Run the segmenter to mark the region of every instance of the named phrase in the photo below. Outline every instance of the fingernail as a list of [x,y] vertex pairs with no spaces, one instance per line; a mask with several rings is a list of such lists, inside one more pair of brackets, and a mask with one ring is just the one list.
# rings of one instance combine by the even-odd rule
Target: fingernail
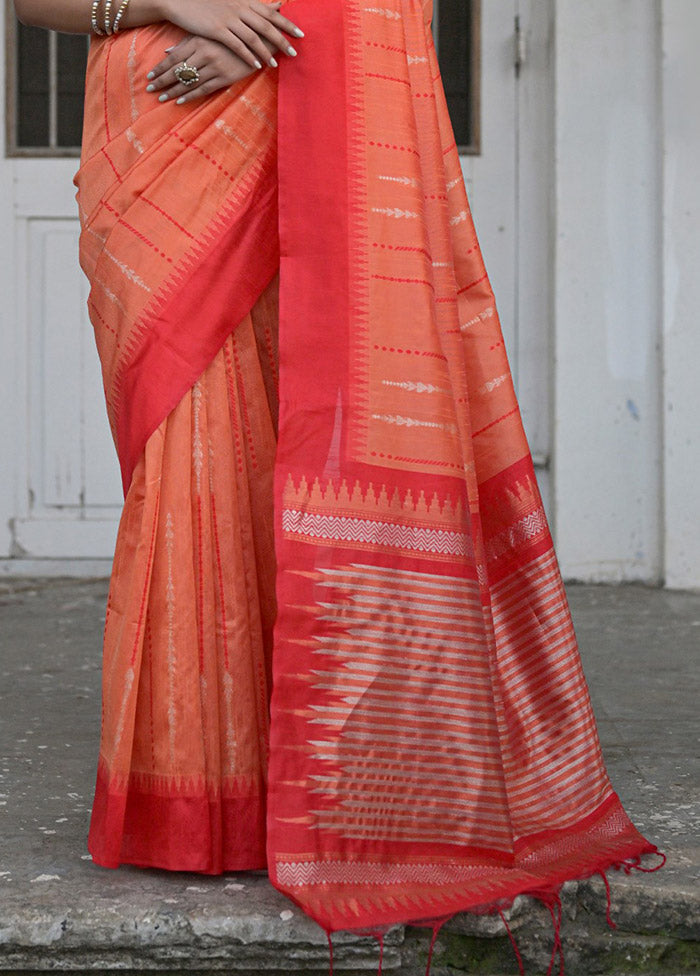
[[292,47],[290,45],[287,49],[287,53],[291,56],[297,56],[297,51]]
[[262,69],[263,66],[262,65],[260,61],[256,60],[255,60],[254,64],[257,69]]
[[278,67],[278,63],[275,59],[274,57],[270,59],[269,64],[274,68]]
[[186,99],[185,98],[184,96],[179,97],[175,103],[179,105],[184,103]]
[[146,89],[147,92],[151,92],[155,91],[156,86],[153,84],[149,84]]
[[298,28],[295,28],[293,32],[295,36],[300,37],[300,38],[305,36],[303,31],[297,27]]
[[166,101],[169,97],[167,93],[164,93],[159,96],[159,101],[162,102]]
[[154,71],[150,71],[146,76],[148,80],[152,79],[155,77],[155,73]]

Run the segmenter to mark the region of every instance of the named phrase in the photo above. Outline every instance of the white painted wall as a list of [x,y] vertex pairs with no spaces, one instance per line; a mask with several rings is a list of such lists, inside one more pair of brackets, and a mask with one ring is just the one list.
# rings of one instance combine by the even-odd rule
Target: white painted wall
[[700,103],[700,63],[697,56],[700,39],[700,3],[696,0],[664,0],[662,5],[663,153],[663,356],[664,511],[666,584],[675,587],[700,588],[700,429],[699,425],[700,399],[700,163],[700,119],[697,108]]
[[[554,30],[555,153],[553,486],[555,540],[564,576],[592,580],[657,580],[662,576],[661,539],[660,342],[661,276],[659,139],[660,131],[657,3],[644,0],[556,0]],[[700,551],[696,557],[700,585]]]
[[[481,3],[481,150],[478,156],[462,156],[462,165],[478,238],[495,296],[514,383],[545,509],[550,514],[550,316],[550,193],[547,175],[551,165],[551,29],[553,0],[502,0]],[[516,45],[516,19],[520,27],[522,42]],[[517,57],[523,57],[522,69],[516,74]]]
[[551,367],[553,262],[552,231],[554,217],[552,185],[553,180],[554,96],[553,74],[554,58],[552,30],[554,18],[554,0],[519,0],[518,11],[521,32],[520,55],[522,59],[518,80],[517,131],[517,198],[518,230],[515,251],[517,272],[515,346],[518,369],[517,380],[518,399],[548,516],[552,514],[550,482],[552,438],[551,423],[552,371]]
[[[3,297],[0,315],[0,425],[0,511],[0,557],[10,553],[11,537],[9,518],[15,507],[14,477],[15,438],[16,419],[20,408],[15,385],[15,332],[10,326],[15,319],[14,297],[15,285],[14,263],[11,259],[11,230],[13,223],[11,180],[8,162],[4,159],[5,149],[4,99],[0,99],[0,145],[2,149],[0,157],[0,227],[4,228],[3,239],[5,253],[0,263],[0,293]],[[5,19],[0,16],[0,54],[6,50],[5,31]]]

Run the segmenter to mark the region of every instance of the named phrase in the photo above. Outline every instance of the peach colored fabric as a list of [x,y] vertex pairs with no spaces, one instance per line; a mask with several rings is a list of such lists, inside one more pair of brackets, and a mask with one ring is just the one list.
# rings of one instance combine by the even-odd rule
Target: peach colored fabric
[[121,862],[212,872],[265,866],[265,801],[275,568],[272,528],[272,477],[275,446],[276,396],[277,284],[276,280],[228,340],[193,388],[152,435],[134,473],[121,520],[107,610],[104,653],[104,703],[99,782],[89,846],[97,863],[114,866]]
[[150,435],[190,388],[279,268],[275,183],[277,75],[271,71],[258,73],[234,86],[235,98],[226,90],[188,106],[162,104],[144,90],[145,73],[183,33],[171,25],[157,25],[92,40],[88,63],[83,147],[80,169],[75,178],[81,224],[80,261],[91,285],[88,303],[100,357],[110,423],[120,459],[126,493],[133,468]]

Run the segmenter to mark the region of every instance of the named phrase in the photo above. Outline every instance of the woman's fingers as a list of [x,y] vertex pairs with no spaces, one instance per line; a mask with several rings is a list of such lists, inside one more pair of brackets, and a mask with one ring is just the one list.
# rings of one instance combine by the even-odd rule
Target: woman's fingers
[[213,93],[225,87],[229,87],[230,82],[214,77],[198,85],[193,91],[188,91],[176,98],[177,104],[183,104],[189,101],[197,99]]
[[[277,67],[274,55],[279,50],[292,57],[298,53],[289,41],[289,36],[303,37],[302,29],[278,12],[282,2],[268,3],[256,0],[207,0],[205,20],[213,21],[197,28],[192,15],[199,14],[199,4],[186,8],[185,14],[171,19],[188,32],[147,75],[147,92],[158,93],[161,101],[188,101],[228,86],[267,64]],[[188,87],[177,80],[174,70],[185,61],[197,70],[200,78]]]
[[[264,60],[274,67],[276,63],[264,42],[262,32],[249,25],[244,21],[234,32],[236,36],[253,56],[252,62],[249,58],[243,58],[253,67],[258,68],[262,66],[260,62]],[[244,56],[242,51],[235,51],[240,57]]]
[[217,77],[217,73],[216,69],[208,68],[199,69],[200,81],[192,86],[186,86],[176,80],[174,81],[168,76],[169,84],[166,82],[164,89],[159,96],[159,101],[167,101],[190,98],[196,95],[204,95],[214,90],[211,84]]
[[281,31],[299,38],[304,36],[303,31],[294,23],[279,12],[279,8],[280,4],[270,4],[259,2],[259,0],[251,0],[250,6],[250,10],[268,21]]
[[151,91],[163,86],[161,77],[176,66],[194,55],[196,49],[196,45],[193,38],[186,38],[179,42],[162,61],[157,64],[147,73],[147,80],[153,83],[153,87],[149,87],[146,89]]
[[204,37],[227,46],[235,55],[242,58],[252,67],[257,67],[256,62],[263,61],[273,65],[274,58],[263,50],[263,44],[293,56],[296,52],[289,41],[293,37],[303,37],[303,31],[295,24],[280,13],[279,4],[264,3],[258,0],[189,0],[181,6],[173,6],[168,19],[191,35]]
[[[251,4],[249,8],[243,7],[238,16],[228,27],[229,35],[224,41],[231,50],[253,67],[260,67],[260,61],[264,60],[274,68],[278,65],[269,48],[277,49],[290,56],[296,56],[297,52],[290,43],[289,38],[273,25],[270,19],[276,13],[267,9],[265,15],[258,13]],[[298,37],[301,31],[283,17],[284,23],[291,25]],[[269,8],[267,4],[259,4],[260,7]]]
[[[242,15],[243,20],[255,34],[261,44],[263,39],[269,43],[272,47],[276,48],[290,56],[296,56],[297,52],[293,46],[289,43],[289,38],[273,25],[270,20],[258,14],[255,11],[251,10]],[[267,61],[271,60],[268,55]]]
[[[248,76],[257,69],[253,68],[240,57],[233,53],[228,46],[200,37],[189,37],[182,41],[172,49],[166,58],[148,74],[153,75],[147,86],[147,91],[157,94],[158,99],[163,102],[175,100],[178,104],[207,95],[233,84]],[[188,85],[179,81],[175,72],[186,59],[188,66],[197,69],[197,79]]]
[[[263,66],[257,54],[252,51],[236,32],[228,30],[220,40],[235,55],[241,59],[252,68],[259,69]],[[266,52],[262,55],[269,63],[269,57]]]

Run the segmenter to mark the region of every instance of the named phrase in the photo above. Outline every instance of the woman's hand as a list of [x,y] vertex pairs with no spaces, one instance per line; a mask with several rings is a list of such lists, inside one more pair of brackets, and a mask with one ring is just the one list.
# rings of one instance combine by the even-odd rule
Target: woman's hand
[[303,37],[303,33],[295,24],[280,13],[281,0],[274,3],[265,3],[260,0],[163,0],[166,19],[192,35],[209,39],[223,45],[252,68],[259,69],[264,61],[276,68],[277,63],[272,52],[279,50],[293,57],[297,53],[289,42],[288,36]]
[[[167,57],[149,72],[147,92],[160,92],[159,101],[176,99],[178,104],[204,96],[231,85],[256,72],[258,68],[252,68],[241,58],[224,45],[206,38],[187,36],[171,49]],[[199,81],[188,86],[178,82],[173,69],[184,61],[196,68],[200,77]]]

